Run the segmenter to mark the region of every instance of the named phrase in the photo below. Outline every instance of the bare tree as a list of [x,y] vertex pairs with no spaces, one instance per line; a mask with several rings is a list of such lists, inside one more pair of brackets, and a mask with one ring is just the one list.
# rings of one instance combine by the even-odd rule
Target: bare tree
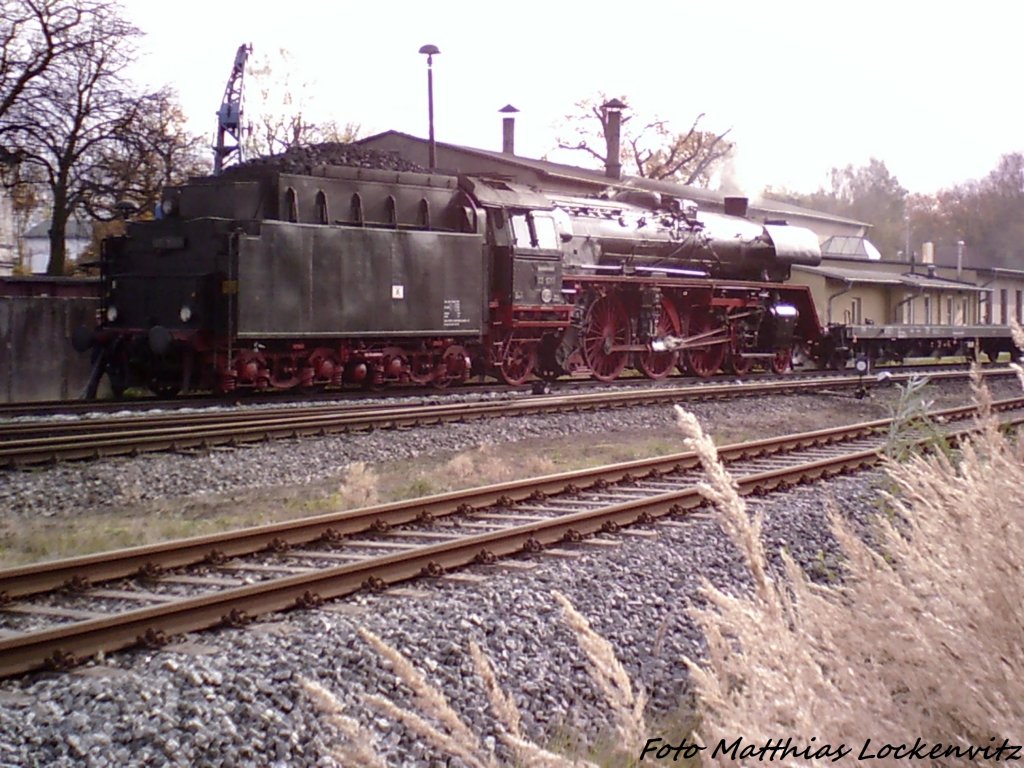
[[[708,186],[718,166],[733,152],[734,144],[726,138],[730,131],[719,134],[698,129],[704,113],[695,118],[688,131],[675,133],[666,120],[656,117],[644,120],[636,114],[622,114],[620,163],[635,168],[636,175],[647,178],[669,180],[689,185]],[[602,93],[595,98],[586,99],[575,104],[576,111],[565,118],[564,133],[557,141],[558,148],[584,152],[604,165],[607,161],[608,112],[603,106],[609,99]],[[618,100],[628,103],[624,95]]]
[[0,93],[0,136],[5,130],[4,116],[23,98],[31,82],[46,73],[50,67],[83,42],[74,32],[95,12],[98,4],[84,0],[0,0]]
[[141,97],[134,121],[121,124],[108,140],[97,146],[92,177],[83,184],[83,205],[94,218],[103,219],[118,215],[120,204],[129,203],[140,211],[152,211],[159,199],[163,187],[184,182],[190,177],[210,173],[209,149],[204,139],[187,131],[185,117],[173,91],[168,87]]
[[60,55],[52,58],[45,70],[24,84],[21,95],[2,117],[6,141],[16,148],[23,163],[34,167],[42,176],[51,198],[50,253],[48,274],[63,274],[66,257],[65,236],[68,221],[75,212],[81,209],[89,196],[97,165],[102,159],[102,147],[138,119],[143,106],[124,79],[124,72],[134,55],[133,40],[142,33],[121,18],[119,5],[114,0],[75,3],[80,13],[61,32],[63,42]]
[[307,114],[310,90],[315,86],[310,82],[293,83],[290,51],[281,48],[274,58],[262,55],[251,65],[247,73],[248,93],[246,97],[247,124],[243,144],[245,156],[250,158],[283,153],[292,147],[327,142],[349,143],[358,137],[360,126],[352,122],[341,125],[333,121],[317,123],[310,121]]

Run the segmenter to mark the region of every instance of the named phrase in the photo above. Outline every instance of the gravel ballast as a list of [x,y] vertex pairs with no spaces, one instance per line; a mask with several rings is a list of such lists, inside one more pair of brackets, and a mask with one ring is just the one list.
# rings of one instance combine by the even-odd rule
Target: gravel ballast
[[[550,591],[561,590],[613,646],[635,682],[650,694],[650,720],[667,716],[689,700],[682,656],[701,657],[701,635],[687,612],[702,578],[731,591],[748,582],[739,554],[726,543],[711,511],[703,510],[672,524],[647,526],[655,535],[620,534],[606,537],[616,546],[571,545],[572,556],[541,554],[516,558],[515,564],[471,568],[451,578],[418,581],[404,589],[361,594],[314,609],[269,617],[243,628],[195,634],[165,649],[121,652],[66,674],[35,674],[0,682],[0,766],[250,766],[335,766],[324,748],[338,739],[299,687],[301,677],[323,683],[374,735],[390,765],[445,766],[443,757],[361,702],[362,693],[377,693],[406,706],[410,693],[357,633],[367,627],[403,653],[448,695],[454,707],[485,741],[496,735],[482,685],[473,674],[466,646],[475,639],[490,656],[499,679],[521,708],[525,733],[542,744],[563,745],[576,733],[590,740],[607,734],[607,709],[586,672],[585,660]],[[249,450],[197,456],[161,455],[4,475],[0,503],[22,515],[85,513],[95,506],[132,503],[125,489],[140,487],[138,498],[186,499],[200,487],[223,493],[258,483],[302,483],[341,470],[348,462],[399,458],[562,433],[582,443],[586,435],[609,435],[620,429],[671,430],[669,408],[642,408],[600,413],[494,421],[264,445]],[[815,579],[832,579],[837,560],[824,513],[829,501],[860,528],[877,509],[879,472],[868,472],[750,501],[765,513],[765,540],[771,553],[785,546]],[[710,432],[732,422],[795,423],[794,414],[822,407],[819,398],[780,397],[694,405],[692,409]],[[869,402],[848,401],[849,421],[887,416],[882,395]],[[964,401],[962,387],[933,389],[936,400]],[[1015,390],[998,385],[995,396],[1008,396]]]

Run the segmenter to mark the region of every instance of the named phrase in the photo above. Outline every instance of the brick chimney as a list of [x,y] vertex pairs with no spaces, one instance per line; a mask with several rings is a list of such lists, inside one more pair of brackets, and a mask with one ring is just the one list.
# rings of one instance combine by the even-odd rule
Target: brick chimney
[[506,115],[502,120],[503,127],[502,154],[514,155],[514,130],[515,119],[514,114],[520,111],[510,104],[505,105],[499,112]]

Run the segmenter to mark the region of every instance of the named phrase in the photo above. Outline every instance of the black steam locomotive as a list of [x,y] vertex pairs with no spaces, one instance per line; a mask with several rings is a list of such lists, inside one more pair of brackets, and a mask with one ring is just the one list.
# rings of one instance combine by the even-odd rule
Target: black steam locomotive
[[823,335],[807,288],[782,284],[792,264],[816,264],[820,259],[816,236],[802,228],[751,223],[741,199],[728,200],[727,215],[703,213],[687,201],[629,188],[599,199],[546,193],[501,179],[325,165],[300,174],[257,164],[167,190],[156,220],[129,223],[125,235],[104,241],[101,257],[101,320],[96,328],[78,332],[75,347],[95,353],[93,386],[105,372],[115,392],[143,385],[162,395],[189,390],[263,390],[410,382],[443,386],[488,373],[513,384],[587,370],[599,380],[613,380],[629,366],[657,379],[677,368],[707,377],[724,367],[741,374],[755,365],[786,371],[795,348],[814,345]]

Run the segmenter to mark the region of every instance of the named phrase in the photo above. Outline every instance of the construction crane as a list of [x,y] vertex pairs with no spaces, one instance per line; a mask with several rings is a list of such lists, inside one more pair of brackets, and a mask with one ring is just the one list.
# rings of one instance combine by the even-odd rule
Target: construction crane
[[[214,148],[214,175],[221,173],[229,157],[237,153],[236,159],[241,159],[242,151],[240,137],[241,133],[243,81],[246,61],[253,48],[249,43],[238,46],[233,67],[227,82],[222,101],[218,113],[217,139]],[[226,143],[229,137],[234,143]]]

